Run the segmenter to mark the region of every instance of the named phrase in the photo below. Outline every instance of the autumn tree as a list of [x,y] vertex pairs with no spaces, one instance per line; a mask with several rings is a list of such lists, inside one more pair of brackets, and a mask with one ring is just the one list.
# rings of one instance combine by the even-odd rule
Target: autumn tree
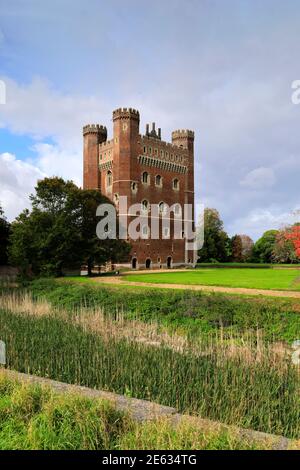
[[293,241],[289,238],[288,234],[290,229],[284,228],[286,229],[279,230],[277,234],[276,233],[276,238],[274,246],[272,253],[272,261],[279,263],[287,263],[287,264],[300,262],[296,254],[294,245]]
[[254,244],[253,240],[248,235],[242,234],[240,236],[242,247],[242,261],[245,262],[250,261],[252,257],[253,250]]
[[231,260],[234,262],[238,262],[236,263],[242,262],[243,258],[242,255],[242,251],[243,249],[241,237],[238,235],[236,235],[232,237],[231,241],[231,245],[232,255]]

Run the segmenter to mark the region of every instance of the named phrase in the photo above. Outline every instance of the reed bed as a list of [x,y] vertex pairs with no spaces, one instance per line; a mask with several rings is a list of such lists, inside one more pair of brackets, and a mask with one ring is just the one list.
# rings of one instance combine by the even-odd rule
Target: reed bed
[[202,341],[179,335],[171,335],[154,322],[146,324],[136,319],[124,318],[124,312],[117,310],[113,316],[105,314],[104,310],[82,306],[74,311],[54,308],[45,301],[39,302],[33,301],[28,294],[2,295],[0,302],[0,337],[7,345],[7,366],[12,369],[44,376],[70,383],[78,384],[146,399],[175,407],[180,411],[198,415],[231,424],[295,438],[300,438],[300,419],[299,394],[300,384],[299,371],[293,366],[286,350],[280,352],[262,339],[262,332],[258,329],[238,340],[236,335],[225,335],[222,329],[213,332]]

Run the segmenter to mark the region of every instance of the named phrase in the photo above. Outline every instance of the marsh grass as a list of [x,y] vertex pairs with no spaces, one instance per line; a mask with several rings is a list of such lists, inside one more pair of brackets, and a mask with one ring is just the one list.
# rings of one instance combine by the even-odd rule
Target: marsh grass
[[27,294],[2,295],[0,310],[0,337],[6,342],[8,367],[23,372],[27,372],[63,381],[115,392],[154,401],[177,408],[179,411],[198,415],[227,423],[281,435],[300,438],[299,394],[300,382],[298,370],[293,367],[287,351],[279,351],[263,339],[263,332],[259,329],[240,338],[235,334],[230,335],[221,328],[204,337],[203,342],[199,336],[194,340],[183,335],[170,334],[154,321],[146,323],[125,317],[118,309],[113,316],[107,314],[101,309],[84,305],[75,309],[53,308],[47,301],[37,302]]

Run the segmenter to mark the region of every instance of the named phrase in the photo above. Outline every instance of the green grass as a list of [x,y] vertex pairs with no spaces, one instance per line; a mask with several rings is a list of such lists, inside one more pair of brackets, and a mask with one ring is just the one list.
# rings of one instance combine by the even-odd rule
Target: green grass
[[111,403],[98,399],[91,399],[73,394],[60,395],[45,387],[39,385],[25,384],[9,378],[0,371],[0,450],[106,450],[165,449],[169,450],[176,449],[188,450],[203,449],[264,449],[265,445],[240,440],[233,432],[226,431],[202,429],[191,424],[181,424],[176,429],[172,427],[167,419],[154,420],[153,422],[137,423],[132,420],[129,415],[117,411]]
[[188,270],[181,272],[153,273],[145,274],[131,274],[124,277],[125,281],[146,282],[151,283],[196,285],[219,286],[274,290],[300,290],[300,271],[296,269],[268,269],[252,268],[254,269],[226,268],[221,269],[215,268],[203,268],[205,269]]
[[[269,352],[269,346],[278,341],[288,343],[300,338],[300,318],[298,302],[287,299],[251,299],[199,292],[173,290],[112,288],[97,283],[46,279],[31,282],[25,290],[37,301],[44,299],[54,308],[53,312],[46,312],[42,317],[34,316],[31,309],[27,315],[19,309],[0,307],[0,337],[7,343],[8,366],[17,370],[50,377],[55,379],[113,391],[139,398],[144,398],[174,407],[181,411],[198,414],[205,417],[258,430],[300,438],[300,416],[299,397],[300,379],[299,372],[292,366],[290,358],[274,360]],[[213,348],[208,354],[196,355],[188,349],[183,353],[164,346],[159,347],[105,334],[98,334],[75,322],[76,315],[83,314],[87,316],[100,306],[109,319],[117,319],[116,312],[122,312],[122,317],[128,321],[137,319],[145,324],[156,321],[162,333],[166,330],[189,338],[192,345],[202,342],[205,351],[210,341],[214,339]],[[245,355],[234,357],[224,353],[223,343],[243,346],[247,337],[252,338],[253,351],[246,348]],[[249,363],[247,356],[256,357],[256,337],[257,333],[265,345],[263,359]],[[2,295],[13,292],[17,297],[25,291],[7,288],[2,291]]]
[[122,312],[125,318],[129,319],[136,318],[145,322],[155,321],[170,332],[177,332],[193,337],[201,337],[223,328],[225,336],[228,329],[230,334],[241,336],[246,332],[260,330],[263,334],[264,341],[284,341],[290,343],[300,338],[300,322],[299,303],[296,299],[250,298],[184,290],[165,290],[157,288],[152,289],[122,286],[112,287],[96,283],[87,279],[85,281],[69,280],[40,279],[33,282],[27,287],[27,291],[36,299],[45,299],[57,308],[63,308],[71,311],[82,308],[96,308],[101,307],[107,315],[115,316],[116,311]]
[[198,415],[226,423],[291,437],[300,437],[300,414],[299,399],[300,377],[296,369],[292,366],[290,358],[274,360],[272,353],[266,347],[258,360],[255,341],[251,350],[247,347],[242,349],[242,353],[234,356],[227,353],[221,342],[216,341],[215,346],[212,350],[203,349],[204,354],[195,354],[192,349],[187,349],[182,353],[165,346],[156,347],[139,342],[91,332],[86,328],[61,319],[55,314],[47,316],[35,317],[29,314],[1,310],[0,315],[1,339],[5,341],[7,348],[7,364],[9,368],[62,381],[115,392],[149,400],[173,407],[182,412]]

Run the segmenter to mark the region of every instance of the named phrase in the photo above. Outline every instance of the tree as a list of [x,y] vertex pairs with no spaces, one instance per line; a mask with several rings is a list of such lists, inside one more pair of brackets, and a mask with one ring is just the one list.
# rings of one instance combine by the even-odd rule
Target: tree
[[240,236],[242,247],[242,261],[245,262],[249,261],[251,259],[253,251],[254,244],[253,240],[247,235],[244,234],[240,235]]
[[200,262],[211,262],[216,261],[223,262],[227,261],[230,255],[230,240],[227,234],[223,228],[223,223],[217,210],[216,209],[206,208],[204,212],[204,243],[202,248],[198,253]]
[[276,234],[276,238],[274,248],[272,254],[272,261],[279,263],[295,263],[300,262],[295,252],[294,244],[293,244],[292,240],[287,237],[288,229],[282,229]]
[[112,259],[117,260],[129,253],[130,247],[125,241],[113,240],[98,240],[96,233],[96,227],[99,220],[96,216],[96,208],[103,203],[113,204],[97,191],[82,190],[72,182],[56,177],[39,181],[35,190],[35,194],[31,195],[32,211],[24,210],[12,225],[9,254],[13,264],[20,266],[25,273],[29,267],[35,275],[46,274],[62,275],[64,268],[79,268],[86,263],[90,274],[94,264],[101,264]]
[[2,208],[0,205],[0,265],[6,265],[8,260],[7,257],[7,253],[8,241],[9,237],[10,225],[8,221],[6,219]]
[[253,254],[252,259],[254,262],[265,263],[271,263],[273,260],[273,253],[276,241],[277,233],[278,235],[278,230],[270,230],[265,232],[259,240],[258,239],[253,248]]
[[299,259],[300,259],[300,224],[295,224],[287,230],[285,235],[287,240],[292,242],[293,244],[294,249],[296,257]]
[[238,235],[234,235],[231,240],[232,252],[232,261],[235,262],[239,263],[243,261],[243,252],[242,254],[243,249],[241,237]]

